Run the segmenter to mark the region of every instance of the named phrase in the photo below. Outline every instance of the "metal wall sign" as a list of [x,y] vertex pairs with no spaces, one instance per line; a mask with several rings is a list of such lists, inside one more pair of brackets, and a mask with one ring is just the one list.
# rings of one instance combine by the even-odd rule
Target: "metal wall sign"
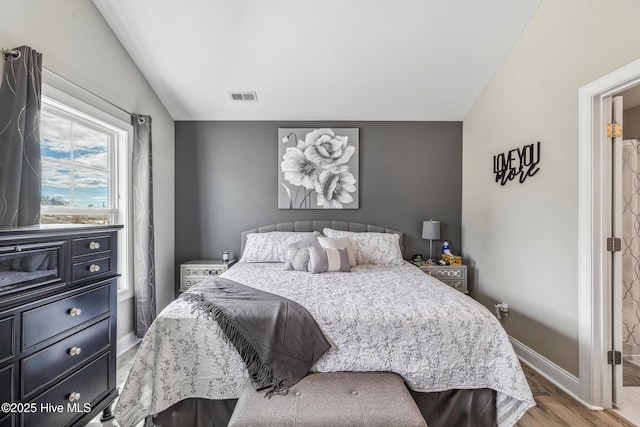
[[540,141],[536,142],[538,143],[526,145],[520,148],[516,148],[493,156],[493,168],[495,176],[495,182],[499,182],[503,186],[507,183],[517,178],[520,183],[524,183],[527,178],[536,174],[541,169],[538,165],[540,161]]

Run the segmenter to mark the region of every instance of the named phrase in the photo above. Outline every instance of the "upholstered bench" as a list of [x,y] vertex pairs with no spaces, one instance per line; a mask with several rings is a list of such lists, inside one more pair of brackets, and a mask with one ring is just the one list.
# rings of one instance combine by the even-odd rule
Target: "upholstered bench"
[[426,423],[400,376],[392,373],[380,372],[337,372],[335,373],[313,373],[308,375],[290,389],[286,395],[275,395],[270,398],[264,398],[264,392],[258,392],[248,383],[238,401],[229,423],[229,427],[285,426],[326,427],[342,426],[377,427],[401,426],[406,427],[427,427]]

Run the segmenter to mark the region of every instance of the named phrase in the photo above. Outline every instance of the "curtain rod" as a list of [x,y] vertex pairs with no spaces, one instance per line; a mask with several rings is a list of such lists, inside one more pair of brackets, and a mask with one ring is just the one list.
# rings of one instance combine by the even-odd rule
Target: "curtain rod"
[[135,115],[101,96],[96,94],[93,92],[77,84],[54,72],[48,69],[43,67],[43,71],[44,71],[63,81],[84,92],[94,97],[95,97],[108,104],[131,116]]
[[[110,105],[131,116],[135,115],[101,96],[96,94],[56,73],[48,69],[43,67],[43,71],[44,71],[63,81],[84,92],[92,96],[97,98]],[[21,54],[19,50],[15,50],[3,48],[0,51],[5,58],[5,60],[8,56],[12,56],[15,58],[19,58]]]
[[21,54],[20,51],[16,50],[7,49],[5,48],[0,49],[0,50],[2,54],[5,58],[9,56],[13,56],[15,58],[19,58]]

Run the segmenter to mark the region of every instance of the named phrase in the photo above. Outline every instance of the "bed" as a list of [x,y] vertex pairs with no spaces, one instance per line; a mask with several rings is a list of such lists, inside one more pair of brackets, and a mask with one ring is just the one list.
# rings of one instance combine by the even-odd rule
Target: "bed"
[[[511,426],[535,403],[518,360],[504,330],[494,316],[479,303],[422,272],[410,263],[395,258],[395,265],[357,264],[347,272],[310,273],[306,271],[285,270],[283,262],[265,262],[260,256],[254,262],[239,262],[223,274],[225,278],[286,297],[304,306],[313,316],[332,346],[310,370],[320,372],[355,371],[391,371],[402,376],[429,425]],[[204,316],[190,303],[179,298],[161,312],[143,339],[116,407],[116,417],[122,427],[133,426],[144,418],[160,426],[179,425],[225,425],[248,376],[242,360],[215,322]],[[244,247],[248,239],[269,232],[302,233],[327,230],[362,233],[355,238],[385,234],[395,235],[398,246],[402,247],[403,234],[386,228],[359,223],[328,221],[298,221],[260,227],[243,232],[241,245],[245,261],[250,250]],[[376,255],[387,257],[385,250]]]

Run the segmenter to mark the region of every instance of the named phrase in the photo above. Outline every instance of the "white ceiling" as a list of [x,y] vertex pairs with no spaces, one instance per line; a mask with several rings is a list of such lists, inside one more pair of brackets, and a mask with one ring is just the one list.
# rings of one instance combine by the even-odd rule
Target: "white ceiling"
[[[92,0],[175,120],[417,120],[460,121],[464,118],[542,0],[182,0]],[[258,102],[231,102],[229,91],[257,91]]]

